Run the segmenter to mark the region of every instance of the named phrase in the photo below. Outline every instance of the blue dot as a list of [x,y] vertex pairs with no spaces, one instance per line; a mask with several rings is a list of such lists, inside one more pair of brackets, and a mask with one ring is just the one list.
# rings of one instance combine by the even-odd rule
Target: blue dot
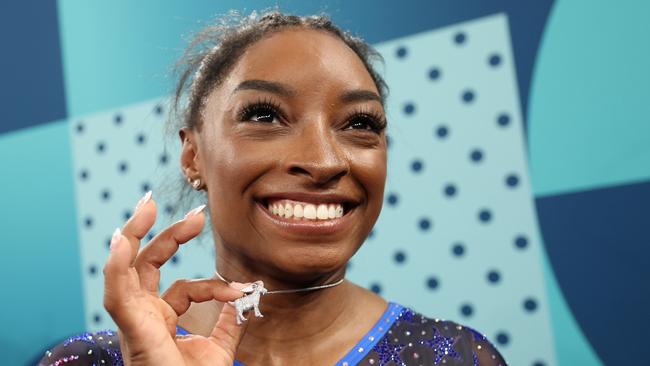
[[151,190],[151,188],[150,184],[148,182],[144,182],[141,187],[141,188],[144,193],[149,192],[147,191]]
[[483,209],[479,211],[479,215],[478,216],[480,221],[484,223],[490,222],[492,218],[492,214],[490,210],[488,209]]
[[117,125],[121,125],[123,118],[121,114],[116,114],[113,119],[115,124]]
[[85,127],[83,123],[81,122],[79,122],[76,126],[76,132],[80,134],[84,132]]
[[401,46],[397,48],[396,52],[396,56],[401,59],[405,58],[408,52],[407,48],[403,46]]
[[94,322],[96,323],[100,323],[102,319],[101,315],[98,313],[96,313],[93,318]]
[[173,255],[171,259],[171,263],[175,265],[178,264],[179,260],[179,256],[177,255]]
[[111,195],[109,190],[108,189],[104,189],[101,193],[101,197],[104,201],[108,201],[109,200]]
[[510,122],[510,116],[504,112],[497,117],[497,123],[502,127],[503,127],[507,126]]
[[126,173],[128,170],[128,163],[125,161],[123,161],[118,164],[118,171],[121,173]]
[[147,235],[147,239],[148,241],[152,240],[155,236],[156,235],[155,232],[151,231],[153,232],[149,232]]
[[525,310],[529,312],[534,312],[537,308],[537,302],[535,299],[531,298],[526,298],[524,301],[523,305]]
[[391,139],[389,135],[386,135],[386,143],[388,149],[391,145]]
[[172,206],[168,204],[169,205],[165,205],[164,209],[166,214],[171,215],[173,214],[174,210],[173,206]]
[[370,289],[374,292],[374,293],[379,294],[381,293],[382,289],[380,285],[381,284],[375,283],[373,284],[372,284]]
[[154,109],[154,113],[157,115],[162,115],[164,111],[164,109],[162,105],[158,104],[159,105],[156,105]]
[[490,55],[488,60],[490,65],[494,67],[495,67],[501,64],[501,57],[499,54],[495,53],[491,55]]
[[88,179],[89,175],[88,171],[86,169],[82,169],[79,175],[81,180],[85,180],[84,181]]
[[457,191],[457,189],[455,185],[450,183],[451,184],[447,184],[444,188],[444,192],[447,197],[453,197],[456,195]]
[[426,218],[422,218],[419,222],[419,226],[422,231],[426,231],[430,229],[431,224],[430,220]]
[[168,155],[166,153],[162,153],[164,154],[161,154],[159,160],[161,165],[166,165],[169,159]]
[[516,247],[520,249],[523,249],[527,247],[529,243],[528,244],[528,240],[525,236],[521,235],[516,237],[514,242]]
[[428,288],[434,290],[432,289],[437,289],[439,286],[439,281],[436,277],[432,276],[428,278],[426,283]]
[[146,139],[146,137],[143,133],[139,133],[136,137],[136,140],[137,144],[141,145],[145,143]]
[[459,32],[455,34],[454,38],[454,42],[459,45],[465,43],[466,39],[467,38],[465,33],[463,32]]
[[123,214],[124,219],[127,220],[132,216],[132,214],[131,210],[125,210]]
[[472,305],[467,303],[465,304],[463,304],[460,309],[462,315],[466,317],[468,317],[472,315],[474,311]]
[[546,366],[546,363],[542,362],[544,361],[539,361],[539,360],[535,362],[534,362],[532,366]]
[[96,148],[98,153],[103,153],[106,149],[106,144],[103,142],[98,142]]
[[470,103],[474,101],[475,97],[475,93],[471,90],[467,90],[462,93],[462,98],[465,103]]
[[479,149],[475,149],[471,151],[470,155],[470,159],[475,162],[480,162],[483,158],[483,152]]
[[394,206],[398,203],[398,197],[396,194],[392,193],[390,193],[387,198],[387,201],[389,205]]
[[394,259],[396,263],[400,264],[405,262],[406,258],[406,254],[402,251],[397,251],[394,255]]
[[501,345],[505,345],[508,344],[509,340],[509,337],[507,333],[502,331],[502,332],[497,333],[496,338],[497,342]]
[[437,80],[440,78],[441,72],[439,68],[435,67],[434,67],[430,69],[428,75],[429,79],[433,80]]
[[515,174],[511,174],[506,177],[506,182],[507,186],[511,187],[515,187],[518,185],[519,181],[519,179],[517,175]]
[[449,131],[448,127],[443,125],[444,126],[440,126],[436,129],[436,133],[439,138],[443,139],[448,136],[449,132]]
[[93,223],[93,221],[92,217],[88,216],[84,219],[84,223],[85,227],[89,228],[92,227]]
[[346,270],[350,270],[352,267],[352,262],[350,261],[346,263]]
[[108,237],[106,241],[106,245],[107,249],[110,249],[111,239],[113,238],[109,237]]
[[499,282],[501,278],[501,276],[499,272],[495,270],[492,270],[488,272],[487,277],[488,281],[491,283],[495,284]]
[[375,231],[376,230],[372,229],[369,234],[368,237],[370,239],[372,239],[375,235]]
[[423,167],[423,163],[419,160],[417,159],[412,162],[411,167],[412,171],[416,172],[420,172],[421,171]]
[[452,250],[453,254],[457,257],[459,257],[463,256],[465,252],[465,248],[463,244],[461,243],[457,243],[453,245]]
[[88,270],[90,275],[96,275],[97,271],[97,267],[94,265],[90,265]]
[[413,103],[409,102],[405,104],[403,108],[405,114],[410,115],[414,113],[415,111],[415,106]]

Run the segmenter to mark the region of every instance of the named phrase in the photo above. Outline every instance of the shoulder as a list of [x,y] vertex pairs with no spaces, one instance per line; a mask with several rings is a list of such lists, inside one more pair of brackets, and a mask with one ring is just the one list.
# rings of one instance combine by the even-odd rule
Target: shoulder
[[101,365],[112,366],[123,365],[117,332],[109,330],[104,330],[99,332],[91,333],[85,332],[68,338],[47,351],[39,363],[38,366],[81,365]]
[[[485,335],[472,328],[454,321],[427,317],[407,307],[402,307],[399,313],[386,334],[367,356],[367,364],[373,364],[377,361],[385,361],[389,359],[402,362],[401,365],[437,365],[443,363],[449,366],[458,365],[489,366],[506,366],[505,360]],[[373,356],[377,360],[370,361]]]

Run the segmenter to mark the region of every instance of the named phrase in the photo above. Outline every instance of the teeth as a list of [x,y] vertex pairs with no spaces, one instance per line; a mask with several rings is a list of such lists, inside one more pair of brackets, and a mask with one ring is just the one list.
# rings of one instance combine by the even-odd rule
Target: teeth
[[314,220],[312,219],[316,219],[317,215],[316,207],[312,204],[306,204],[304,208],[304,218]]
[[344,210],[342,204],[318,204],[318,205],[307,203],[289,202],[284,201],[273,203],[269,203],[267,208],[272,214],[285,218],[293,218],[298,220],[302,219],[311,220],[325,220],[339,218],[343,216]]

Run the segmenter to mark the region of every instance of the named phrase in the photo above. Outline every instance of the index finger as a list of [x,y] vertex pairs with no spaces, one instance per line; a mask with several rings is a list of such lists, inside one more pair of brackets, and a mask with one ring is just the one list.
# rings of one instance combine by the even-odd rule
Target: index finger
[[157,210],[155,202],[152,198],[152,191],[148,191],[139,201],[136,206],[132,215],[122,228],[122,235],[126,237],[130,245],[132,253],[132,260],[131,264],[133,264],[139,250],[141,241],[147,234],[155,223]]

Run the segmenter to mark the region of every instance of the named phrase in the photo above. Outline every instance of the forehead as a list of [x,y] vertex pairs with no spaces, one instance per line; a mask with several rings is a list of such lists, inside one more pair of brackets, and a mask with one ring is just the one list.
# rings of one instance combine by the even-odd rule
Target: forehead
[[340,39],[335,36],[324,31],[298,28],[290,28],[265,37],[248,47],[224,82],[225,89],[231,90],[243,80],[257,79],[279,81],[291,84],[299,89],[304,87],[311,88],[317,85],[321,87],[326,85],[340,88],[377,90],[372,78],[358,55]]

